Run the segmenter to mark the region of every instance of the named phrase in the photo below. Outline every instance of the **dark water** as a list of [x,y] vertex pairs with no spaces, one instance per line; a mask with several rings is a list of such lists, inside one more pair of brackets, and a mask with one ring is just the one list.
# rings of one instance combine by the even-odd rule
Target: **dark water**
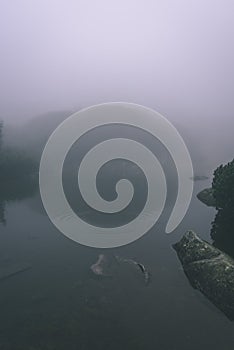
[[[7,182],[4,187],[1,182],[0,217],[0,267],[15,266],[20,268],[26,264],[30,268],[9,278],[0,281],[0,350],[124,350],[158,349],[163,350],[234,349],[234,324],[230,321],[202,295],[190,286],[185,276],[172,244],[179,240],[188,229],[192,229],[205,239],[210,240],[211,223],[215,216],[215,210],[205,206],[197,200],[196,195],[200,190],[211,185],[211,179],[195,182],[194,196],[187,215],[175,232],[169,235],[164,233],[170,209],[175,198],[176,176],[170,157],[164,152],[161,145],[147,135],[138,132],[133,128],[114,127],[91,131],[72,148],[65,162],[64,189],[68,200],[74,211],[78,208],[82,208],[81,218],[98,225],[102,222],[107,228],[128,222],[141,212],[147,193],[147,188],[143,174],[137,172],[135,167],[121,161],[103,167],[97,177],[97,186],[100,193],[108,200],[113,200],[113,185],[121,178],[125,176],[132,181],[135,189],[134,201],[121,216],[100,215],[89,211],[77,190],[77,165],[88,150],[111,134],[134,139],[155,152],[167,175],[168,198],[165,211],[153,229],[146,235],[132,244],[116,249],[103,250],[85,247],[68,239],[53,226],[46,214],[41,202],[36,179]],[[125,265],[112,270],[112,278],[99,279],[91,273],[90,267],[97,259],[98,255],[105,253],[111,262],[115,254],[125,258],[132,258],[144,264],[152,273],[152,282],[146,287],[142,274]],[[106,180],[104,187],[101,180],[103,176]],[[142,220],[148,220],[146,215]],[[201,168],[200,162],[196,167]]]
[[0,349],[27,350],[67,349],[71,350],[100,349],[157,349],[164,350],[210,349],[214,350],[222,348],[226,350],[233,349],[234,343],[234,325],[202,295],[190,286],[182,270],[176,255],[171,246],[174,242],[178,241],[185,231],[192,228],[204,238],[210,240],[211,223],[215,215],[215,210],[206,207],[196,199],[195,194],[201,189],[210,185],[210,180],[195,182],[194,196],[189,211],[183,221],[173,234],[168,235],[164,233],[165,219],[160,220],[152,230],[140,240],[121,248],[104,251],[110,257],[116,254],[124,257],[137,259],[146,265],[152,273],[152,281],[149,286],[145,286],[141,275],[130,269],[122,267],[114,273],[112,278],[98,279],[93,276],[89,268],[103,250],[84,247],[64,237],[51,223],[43,210],[38,192],[15,201],[7,201],[5,207],[5,224],[0,226],[0,257],[1,265],[7,265],[26,263],[30,264],[31,268],[19,274],[0,281]]

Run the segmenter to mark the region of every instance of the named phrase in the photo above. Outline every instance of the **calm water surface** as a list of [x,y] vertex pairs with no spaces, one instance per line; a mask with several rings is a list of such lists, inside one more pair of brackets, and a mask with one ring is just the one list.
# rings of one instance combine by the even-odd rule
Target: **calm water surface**
[[180,350],[215,349],[234,350],[234,325],[202,295],[190,286],[173,249],[172,244],[180,239],[185,230],[192,228],[205,239],[210,240],[210,225],[216,210],[206,207],[196,199],[195,194],[201,189],[210,186],[210,180],[195,183],[194,197],[187,215],[175,232],[169,235],[164,233],[166,219],[162,218],[150,232],[141,239],[127,246],[121,248],[104,251],[110,259],[116,254],[126,258],[134,258],[146,265],[152,273],[152,283],[145,287],[141,274],[127,267],[121,267],[114,271],[112,278],[98,279],[90,273],[90,265],[96,261],[98,256],[103,250],[82,246],[64,237],[51,223],[43,209],[40,199],[39,193],[20,201],[7,202],[5,211],[6,225],[0,225],[0,261],[2,266],[25,263],[30,264],[31,268],[24,272],[0,281],[0,350],[34,350],[61,349],[98,350],[141,349]]

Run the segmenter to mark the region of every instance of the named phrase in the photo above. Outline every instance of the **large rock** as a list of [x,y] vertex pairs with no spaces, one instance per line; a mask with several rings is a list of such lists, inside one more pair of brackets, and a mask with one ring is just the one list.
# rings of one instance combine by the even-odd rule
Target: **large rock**
[[216,202],[213,194],[213,190],[212,188],[208,188],[203,190],[197,194],[197,197],[201,202],[210,207],[216,207]]
[[188,231],[179,242],[173,245],[174,248],[182,264],[185,273],[192,286],[200,291],[215,305],[228,316],[229,319],[234,320],[234,260],[219,250],[197,236],[193,231]]

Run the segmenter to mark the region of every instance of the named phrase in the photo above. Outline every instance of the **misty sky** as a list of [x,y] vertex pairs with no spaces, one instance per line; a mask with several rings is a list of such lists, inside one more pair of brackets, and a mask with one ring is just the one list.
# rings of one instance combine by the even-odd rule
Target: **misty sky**
[[1,0],[0,5],[0,40],[1,44],[0,67],[0,117],[9,121],[20,121],[48,111],[64,109],[71,110],[97,103],[112,101],[123,101],[139,103],[154,108],[171,120],[188,123],[197,126],[201,121],[207,121],[206,126],[212,121],[217,131],[229,130],[233,127],[234,105],[233,91],[234,87],[234,4],[233,0],[104,0]]

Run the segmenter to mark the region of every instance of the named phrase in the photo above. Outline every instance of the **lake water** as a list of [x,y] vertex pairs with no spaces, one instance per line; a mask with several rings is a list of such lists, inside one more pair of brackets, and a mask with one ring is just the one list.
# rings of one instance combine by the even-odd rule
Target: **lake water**
[[[210,240],[210,227],[216,211],[205,206],[196,199],[196,192],[210,185],[210,180],[195,182],[194,196],[187,215],[173,234],[165,235],[165,219],[161,219],[151,231],[142,238],[131,244],[120,248],[105,250],[85,247],[66,238],[52,225],[43,208],[38,191],[24,199],[6,202],[5,215],[6,224],[0,226],[0,260],[2,265],[7,265],[26,263],[30,264],[31,268],[14,276],[0,281],[0,350],[40,350],[54,349],[85,350],[114,349],[132,350],[143,349],[178,350],[217,349],[234,350],[234,324],[230,321],[202,295],[191,287],[185,276],[175,252],[172,248],[172,244],[179,240],[185,231],[192,228],[204,239]],[[101,252],[110,257],[117,255],[126,258],[134,258],[147,266],[152,273],[152,282],[146,287],[142,275],[129,267],[121,267],[114,272],[112,278],[99,279],[91,273],[90,268]]]
[[39,194],[23,200],[9,202],[6,206],[6,225],[0,227],[0,259],[3,264],[13,264],[30,263],[31,269],[1,281],[0,302],[0,349],[20,349],[24,350],[41,349],[97,349],[158,349],[162,350],[191,349],[233,349],[234,343],[233,324],[202,295],[190,286],[185,276],[172,246],[186,230],[192,228],[204,238],[209,240],[210,224],[215,214],[214,209],[208,208],[197,200],[195,194],[201,189],[211,184],[209,180],[195,183],[194,196],[189,211],[183,221],[174,233],[168,235],[164,233],[165,222],[159,221],[149,233],[137,241],[121,248],[104,251],[109,256],[118,255],[128,258],[134,258],[146,265],[152,273],[152,281],[149,286],[145,286],[141,275],[130,270],[121,268],[112,278],[99,279],[91,273],[90,266],[96,261],[98,256],[103,250],[82,246],[64,237],[51,223],[42,207]]

